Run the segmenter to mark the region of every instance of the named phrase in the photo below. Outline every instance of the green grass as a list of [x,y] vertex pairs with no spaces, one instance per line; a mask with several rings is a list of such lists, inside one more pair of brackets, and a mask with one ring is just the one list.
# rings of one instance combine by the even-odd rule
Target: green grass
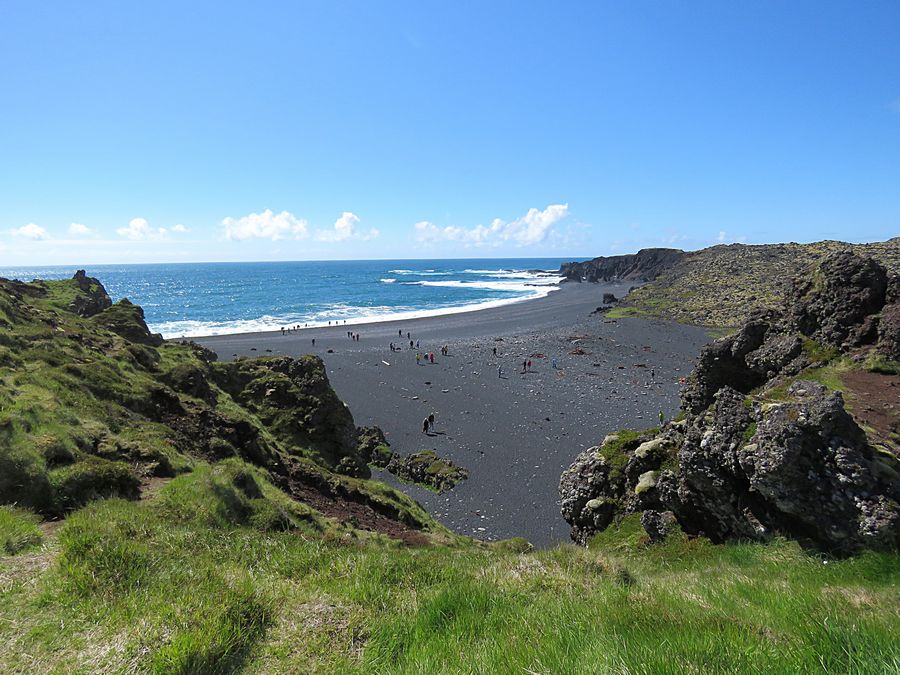
[[42,534],[37,525],[40,520],[36,515],[29,511],[11,506],[0,505],[0,555],[13,555],[40,545],[42,541]]
[[[889,672],[900,668],[900,614],[900,556],[870,553],[842,561],[808,554],[792,543],[714,545],[681,535],[662,545],[647,547],[635,518],[626,519],[594,540],[588,550],[567,545],[523,553],[521,547],[464,545],[405,548],[372,540],[364,546],[341,537],[311,537],[298,530],[279,531],[207,517],[173,517],[164,492],[156,502],[99,501],[69,517],[59,535],[59,554],[46,571],[28,569],[10,584],[0,583],[0,671],[72,671],[231,672],[344,672],[348,673],[605,672]],[[191,488],[184,476],[169,484],[171,498]],[[230,485],[241,467],[233,464],[218,476]],[[217,480],[201,470],[198,481]],[[0,562],[0,579],[10,575]],[[206,501],[216,492],[203,487]]]

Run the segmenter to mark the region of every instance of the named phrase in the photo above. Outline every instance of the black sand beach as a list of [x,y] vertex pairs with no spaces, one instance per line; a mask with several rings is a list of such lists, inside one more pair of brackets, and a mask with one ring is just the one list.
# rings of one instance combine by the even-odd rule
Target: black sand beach
[[[468,479],[443,496],[399,481],[387,473],[376,476],[406,491],[452,530],[486,540],[523,536],[539,547],[568,539],[568,527],[559,514],[557,488],[559,476],[579,452],[617,429],[656,426],[660,410],[668,417],[678,410],[679,379],[689,373],[701,346],[711,339],[704,329],[641,319],[610,320],[593,313],[605,291],[622,297],[628,285],[565,284],[547,297],[486,310],[404,321],[308,329],[284,335],[274,332],[199,338],[195,340],[216,351],[224,361],[239,356],[316,353],[324,359],[335,391],[350,407],[357,425],[380,425],[395,452],[406,454],[430,447],[470,471]],[[436,415],[435,434],[425,436],[421,420],[432,412]],[[434,352],[435,362],[416,364],[416,352]],[[347,337],[347,330],[362,334],[358,342]],[[532,368],[523,374],[523,361],[531,359]],[[399,352],[390,352],[389,342],[402,346]],[[440,356],[441,345],[449,346],[449,356]],[[407,332],[420,349],[410,349]]]

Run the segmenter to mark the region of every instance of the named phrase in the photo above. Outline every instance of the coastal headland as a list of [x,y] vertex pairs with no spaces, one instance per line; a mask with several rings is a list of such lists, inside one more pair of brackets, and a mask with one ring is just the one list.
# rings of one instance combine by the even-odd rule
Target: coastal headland
[[[643,318],[607,319],[596,310],[606,292],[622,298],[632,284],[630,283],[567,284],[545,297],[478,311],[409,320],[306,329],[287,333],[273,332],[196,338],[197,342],[215,351],[221,360],[270,354],[296,356],[312,352],[324,360],[329,378],[339,397],[348,404],[357,424],[381,426],[394,451],[406,454],[429,448],[469,470],[468,479],[442,495],[399,481],[386,472],[377,477],[404,490],[450,529],[488,541],[521,535],[538,547],[569,539],[569,529],[559,513],[558,476],[580,451],[620,428],[644,428],[656,425],[661,411],[667,419],[678,412],[679,380],[689,373],[701,348],[711,338],[705,329]],[[425,435],[421,422],[434,412],[434,432]],[[359,340],[352,339],[347,332],[360,334]],[[434,353],[434,364],[423,356]]]

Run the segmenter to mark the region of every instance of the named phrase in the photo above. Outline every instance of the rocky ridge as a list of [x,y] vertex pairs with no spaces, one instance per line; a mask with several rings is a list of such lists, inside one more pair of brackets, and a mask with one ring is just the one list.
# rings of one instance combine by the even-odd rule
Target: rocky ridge
[[885,436],[863,428],[846,407],[840,384],[841,371],[868,370],[893,374],[873,375],[891,393],[899,380],[897,315],[900,304],[900,278],[878,262],[844,250],[828,256],[809,274],[797,279],[780,310],[753,313],[736,333],[706,346],[681,395],[684,418],[647,431],[611,434],[598,446],[583,451],[560,479],[561,512],[571,526],[573,540],[582,543],[626,514],[638,513],[651,541],[676,528],[717,541],[733,539],[762,539],[779,534],[828,551],[847,553],[864,548],[896,549],[900,543],[900,472],[897,412],[900,396],[887,396],[895,424]]
[[[696,325],[733,329],[741,324],[745,317],[756,309],[777,309],[788,297],[793,279],[804,270],[819,263],[830,254],[844,250],[851,250],[861,256],[874,258],[892,272],[900,272],[900,237],[888,241],[863,244],[827,241],[804,244],[791,243],[759,245],[732,244],[715,246],[697,251],[673,253],[669,264],[659,267],[643,265],[640,274],[632,275],[628,267],[616,262],[629,256],[594,259],[604,262],[596,273],[592,271],[594,262],[564,264],[560,272],[587,280],[598,280],[602,278],[644,278],[650,282],[630,292],[620,305],[610,312],[609,317],[640,316],[670,320]],[[643,260],[645,251],[673,251],[669,249],[648,249],[635,255]]]

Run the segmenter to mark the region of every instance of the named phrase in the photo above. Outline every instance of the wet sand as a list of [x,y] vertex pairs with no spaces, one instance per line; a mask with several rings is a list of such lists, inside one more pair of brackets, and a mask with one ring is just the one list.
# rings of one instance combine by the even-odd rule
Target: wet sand
[[[678,411],[679,378],[688,375],[702,346],[711,339],[703,328],[639,319],[609,320],[593,312],[605,291],[624,296],[629,284],[563,284],[562,289],[542,298],[486,310],[403,321],[307,329],[283,335],[276,332],[195,338],[227,360],[239,356],[315,353],[323,358],[336,393],[349,405],[357,425],[380,425],[394,451],[405,454],[429,448],[469,469],[469,479],[443,495],[400,482],[385,472],[375,476],[405,491],[454,531],[489,540],[523,536],[538,547],[568,540],[568,527],[559,514],[557,488],[560,474],[580,451],[617,429],[656,426],[660,410],[668,417]],[[423,435],[422,420],[432,411],[436,416],[435,434]],[[434,352],[436,362],[416,364],[416,352]],[[358,342],[347,337],[347,330],[362,334]],[[532,368],[523,374],[523,361],[531,358]],[[441,345],[449,346],[449,356],[440,356]],[[406,332],[420,349],[410,349]],[[391,353],[390,341],[402,349]]]

